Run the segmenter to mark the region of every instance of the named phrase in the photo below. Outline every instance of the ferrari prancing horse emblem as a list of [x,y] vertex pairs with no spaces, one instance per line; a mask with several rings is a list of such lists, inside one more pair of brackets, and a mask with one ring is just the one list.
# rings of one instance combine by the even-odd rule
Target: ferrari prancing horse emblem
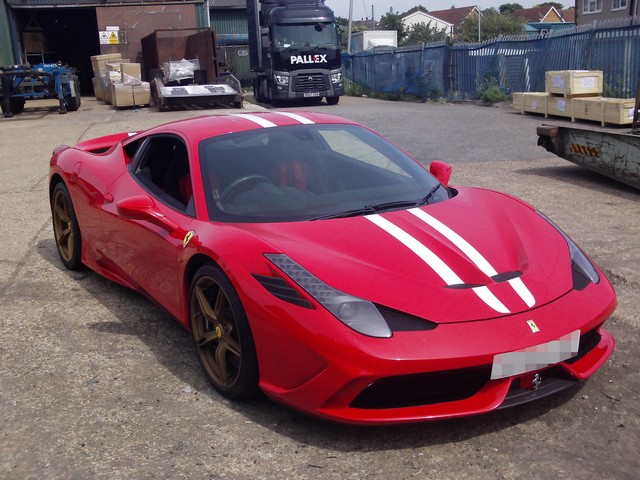
[[527,320],[527,323],[533,333],[535,333],[539,332],[539,329],[533,320]]
[[192,230],[187,232],[183,240],[183,248],[186,248],[189,243],[194,236],[195,234],[196,233]]

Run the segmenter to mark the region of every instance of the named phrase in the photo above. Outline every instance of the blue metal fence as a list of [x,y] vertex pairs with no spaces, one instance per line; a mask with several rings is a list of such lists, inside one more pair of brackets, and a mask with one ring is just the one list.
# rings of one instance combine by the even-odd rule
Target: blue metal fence
[[507,92],[544,91],[546,70],[602,70],[604,77],[604,96],[618,98],[634,97],[640,72],[640,17],[630,17],[553,32],[547,35],[506,36],[478,44],[463,44],[449,45],[438,43],[399,48],[383,47],[345,57],[345,75],[351,83],[371,92],[400,96],[409,95],[424,99],[445,97],[450,100],[471,100],[480,98],[484,84],[494,82]]

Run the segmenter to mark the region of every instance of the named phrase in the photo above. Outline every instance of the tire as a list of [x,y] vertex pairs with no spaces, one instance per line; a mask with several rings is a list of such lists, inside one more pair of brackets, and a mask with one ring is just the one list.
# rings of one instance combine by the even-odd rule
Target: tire
[[231,283],[221,270],[213,264],[204,264],[196,273],[191,283],[190,292],[190,325],[197,355],[207,377],[217,391],[224,396],[231,399],[245,399],[254,396],[258,391],[259,370],[254,341],[247,318],[239,298]]
[[[9,106],[12,115],[15,114],[19,114],[23,112],[25,104],[25,100],[21,98],[10,98],[9,102],[10,102]],[[6,110],[4,102],[4,99],[0,98],[0,107],[3,114],[6,114]]]
[[65,267],[70,270],[79,270],[83,268],[81,260],[81,253],[82,243],[81,234],[74,208],[68,189],[64,183],[60,182],[55,187],[51,196],[51,205],[54,235],[59,256]]
[[[65,92],[64,97],[65,106],[68,111],[77,111],[81,104],[81,100],[79,82],[78,77],[74,75],[71,80],[71,84],[64,90],[70,90]],[[72,96],[72,90],[75,95],[76,96]]]
[[12,100],[12,106],[11,106],[13,113],[19,114],[23,112],[24,110],[25,104],[25,100],[23,99],[14,99],[16,100]]
[[339,102],[340,97],[328,97],[326,98],[328,106],[329,105],[337,105]]

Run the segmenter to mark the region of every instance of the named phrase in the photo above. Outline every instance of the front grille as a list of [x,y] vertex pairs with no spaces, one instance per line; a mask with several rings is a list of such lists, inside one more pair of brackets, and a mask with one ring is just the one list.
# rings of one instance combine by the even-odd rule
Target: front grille
[[328,90],[325,79],[325,76],[321,74],[309,74],[305,75],[299,75],[294,77],[293,91],[302,93],[309,92],[317,92],[324,91]]
[[350,406],[354,408],[370,409],[397,408],[434,404],[465,399],[474,395],[490,380],[491,366],[482,366],[470,368],[418,374],[389,377],[378,380],[367,387],[354,399]]

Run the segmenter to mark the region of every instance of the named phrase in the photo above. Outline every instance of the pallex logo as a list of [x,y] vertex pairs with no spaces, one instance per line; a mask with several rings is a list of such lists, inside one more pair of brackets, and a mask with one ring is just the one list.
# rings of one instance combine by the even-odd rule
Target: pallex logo
[[290,59],[292,65],[297,64],[313,64],[328,63],[327,56],[326,54],[318,54],[314,55],[305,55],[291,56]]

